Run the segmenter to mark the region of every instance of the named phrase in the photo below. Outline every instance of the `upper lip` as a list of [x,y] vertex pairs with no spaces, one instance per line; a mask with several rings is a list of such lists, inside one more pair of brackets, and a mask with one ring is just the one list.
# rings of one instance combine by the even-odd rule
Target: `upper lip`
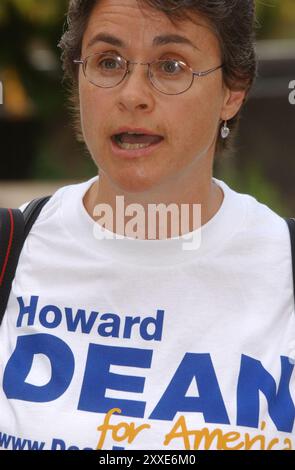
[[158,136],[163,137],[163,136],[152,131],[147,129],[142,128],[138,128],[126,127],[127,126],[117,129],[112,135],[112,136],[128,132],[133,133],[150,135],[154,135]]

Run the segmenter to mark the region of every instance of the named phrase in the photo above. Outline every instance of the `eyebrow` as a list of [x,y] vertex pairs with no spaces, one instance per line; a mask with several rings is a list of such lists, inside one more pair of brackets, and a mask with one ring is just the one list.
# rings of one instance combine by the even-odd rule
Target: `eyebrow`
[[[194,48],[199,50],[200,49],[187,38],[183,36],[176,34],[167,34],[165,35],[156,36],[153,40],[152,46],[163,46],[169,44],[179,44],[188,45]],[[120,39],[108,33],[101,32],[94,36],[89,42],[87,47],[90,47],[98,42],[104,42],[110,44],[114,46],[123,48],[127,48],[127,45]]]

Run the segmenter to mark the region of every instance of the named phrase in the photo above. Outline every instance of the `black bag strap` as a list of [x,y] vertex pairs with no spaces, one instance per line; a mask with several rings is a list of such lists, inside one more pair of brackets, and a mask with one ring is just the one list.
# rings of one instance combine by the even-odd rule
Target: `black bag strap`
[[22,212],[17,209],[5,209],[1,208],[0,211],[0,323],[1,323],[7,304],[15,271],[22,246],[22,242],[24,234],[24,221]]
[[293,218],[285,219],[288,225],[290,233],[291,243],[292,262],[293,278],[293,284],[294,300],[295,298],[295,219]]
[[36,199],[31,201],[23,212],[18,209],[12,209],[0,208],[0,324],[1,324],[7,305],[20,254],[25,240],[40,212],[51,196],[48,196]]
[[23,213],[25,227],[24,225],[24,237],[23,242],[24,242],[28,235],[33,225],[40,213],[44,205],[48,202],[51,197],[52,196],[45,196],[47,197],[43,197],[35,199],[30,202],[25,209]]

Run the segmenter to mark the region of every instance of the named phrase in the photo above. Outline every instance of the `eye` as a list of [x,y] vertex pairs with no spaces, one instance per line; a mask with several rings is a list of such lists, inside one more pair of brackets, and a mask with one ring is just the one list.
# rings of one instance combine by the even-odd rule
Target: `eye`
[[114,73],[120,71],[125,68],[125,64],[123,59],[118,55],[106,52],[107,53],[94,54],[90,56],[87,63],[88,69],[90,71],[93,73],[103,73],[107,74]]
[[120,62],[116,58],[112,57],[103,57],[105,58],[101,58],[97,59],[96,64],[99,67],[103,68],[107,70],[115,70],[116,68],[116,66],[121,66]]
[[184,71],[185,71],[184,65],[182,65],[179,61],[171,59],[167,59],[165,60],[161,60],[159,63],[160,70],[166,74],[172,76],[177,75]]

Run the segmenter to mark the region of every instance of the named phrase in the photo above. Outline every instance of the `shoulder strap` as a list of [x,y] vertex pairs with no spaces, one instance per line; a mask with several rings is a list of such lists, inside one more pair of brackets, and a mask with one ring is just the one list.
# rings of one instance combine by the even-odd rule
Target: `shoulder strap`
[[24,242],[28,235],[33,225],[40,213],[44,205],[48,202],[51,197],[52,196],[45,196],[47,197],[38,198],[33,200],[28,204],[23,213],[24,221],[24,237],[23,242]]
[[288,225],[290,233],[291,243],[292,262],[293,278],[293,285],[294,299],[295,297],[295,219],[293,218],[288,218],[290,219],[285,219]]
[[14,278],[20,254],[25,240],[40,212],[43,207],[50,198],[50,196],[35,199],[29,203],[24,212],[18,209],[8,209],[0,208],[0,325],[4,315],[11,290],[12,282]]

